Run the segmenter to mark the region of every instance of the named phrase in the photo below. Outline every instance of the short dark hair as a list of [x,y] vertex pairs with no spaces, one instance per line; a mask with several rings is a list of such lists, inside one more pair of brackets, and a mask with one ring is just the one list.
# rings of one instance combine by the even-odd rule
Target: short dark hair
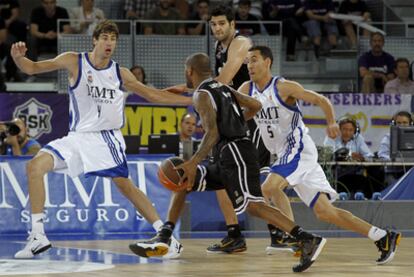
[[409,60],[406,58],[397,58],[395,61],[395,68],[397,68],[399,62],[400,63],[406,63],[409,67],[410,63]]
[[249,0],[240,0],[238,4],[238,6],[241,6],[242,5],[251,7],[251,1]]
[[187,67],[190,67],[200,75],[203,76],[210,76],[212,72],[210,64],[210,61],[209,56],[204,53],[195,53],[189,56],[188,56],[185,63]]
[[229,22],[234,21],[235,19],[235,15],[233,10],[230,6],[222,4],[218,5],[210,11],[210,20],[212,16],[220,16],[224,15]]
[[269,47],[261,45],[256,45],[258,46],[253,46],[247,51],[251,52],[255,51],[259,51],[261,56],[265,59],[268,58],[271,60],[271,65],[270,65],[272,68],[273,60],[273,55],[271,49]]
[[410,112],[404,110],[400,110],[402,111],[399,111],[393,115],[391,124],[394,125],[395,125],[395,120],[396,122],[397,117],[407,117],[405,118],[409,119],[411,126],[413,122],[413,118]]
[[210,5],[210,1],[208,0],[197,0],[196,5],[197,6],[202,3],[207,3],[207,5]]
[[130,70],[131,72],[136,69],[140,69],[142,73],[143,77],[143,84],[147,84],[146,79],[146,75],[145,71],[143,67],[139,65],[135,65],[131,67]]
[[93,34],[93,38],[98,39],[99,39],[100,34],[105,33],[115,33],[117,40],[119,37],[119,31],[118,27],[116,23],[110,20],[103,20],[105,21],[101,21],[95,28]]
[[378,35],[379,36],[381,37],[384,42],[385,40],[384,35],[382,33],[378,32],[373,32],[375,33],[371,33],[370,40],[371,42],[373,40],[374,36]]

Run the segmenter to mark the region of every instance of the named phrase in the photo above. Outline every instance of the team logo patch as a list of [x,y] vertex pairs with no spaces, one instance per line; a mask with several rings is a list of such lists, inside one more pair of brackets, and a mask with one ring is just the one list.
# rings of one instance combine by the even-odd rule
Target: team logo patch
[[13,114],[13,117],[17,117],[22,119],[26,124],[28,128],[28,134],[33,138],[37,139],[44,134],[50,133],[52,129],[51,124],[51,120],[53,112],[49,105],[44,104],[40,102],[34,98],[30,98],[30,99],[21,105],[17,106]]

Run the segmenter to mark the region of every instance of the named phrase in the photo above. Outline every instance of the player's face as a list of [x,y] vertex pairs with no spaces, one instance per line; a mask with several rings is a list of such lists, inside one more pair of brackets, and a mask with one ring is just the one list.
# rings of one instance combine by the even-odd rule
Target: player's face
[[409,126],[410,124],[410,119],[405,116],[397,116],[395,121],[397,126]]
[[98,53],[103,53],[101,54],[105,56],[105,58],[110,58],[112,55],[114,51],[116,46],[117,38],[115,33],[101,33],[99,36],[98,40],[94,39],[94,43],[96,50],[97,48]]
[[247,56],[248,62],[247,66],[250,78],[253,82],[256,82],[262,79],[265,75],[268,68],[267,62],[260,53],[260,51],[256,50],[254,51],[249,51]]
[[346,142],[350,141],[353,137],[355,132],[355,129],[352,123],[343,123],[345,124],[341,124],[340,128],[342,140]]
[[230,22],[227,19],[225,15],[221,15],[219,16],[212,16],[210,22],[210,27],[215,38],[216,39],[221,42],[227,40],[228,38],[231,34],[234,27],[234,21]]
[[192,116],[189,115],[185,117],[181,124],[181,132],[187,137],[189,137],[193,135],[195,131],[196,127],[196,119]]

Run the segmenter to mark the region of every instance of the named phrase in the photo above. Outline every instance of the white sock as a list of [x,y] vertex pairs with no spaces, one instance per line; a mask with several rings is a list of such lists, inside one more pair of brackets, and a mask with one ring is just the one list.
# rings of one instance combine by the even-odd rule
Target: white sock
[[163,226],[163,222],[160,220],[156,220],[158,221],[155,221],[152,225],[156,232],[158,232],[161,228]]
[[32,232],[36,233],[40,233],[44,234],[44,222],[43,224],[44,215],[43,213],[39,213],[37,214],[33,214],[31,215],[32,225]]
[[377,241],[384,237],[387,233],[386,231],[377,227],[374,226],[373,225],[369,231],[368,236],[371,240],[376,241]]

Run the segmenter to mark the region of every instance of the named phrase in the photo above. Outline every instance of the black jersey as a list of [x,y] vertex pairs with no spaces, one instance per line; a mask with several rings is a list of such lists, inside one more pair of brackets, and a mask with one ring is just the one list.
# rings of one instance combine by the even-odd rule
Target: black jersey
[[[227,48],[224,49],[219,41],[216,41],[215,48],[215,72],[216,76],[218,76],[222,68],[227,61],[228,57],[228,50],[231,44],[231,41]],[[247,64],[243,63],[229,85],[233,88],[237,90],[244,82],[249,80],[250,78],[248,73]],[[240,35],[237,31],[233,39],[238,36],[240,36]]]
[[220,138],[219,145],[239,139],[248,139],[249,135],[249,130],[244,118],[243,113],[239,105],[233,92],[233,89],[226,85],[224,85],[212,79],[208,79],[201,83],[196,92],[207,92],[211,99],[212,103],[217,115],[217,125]]

